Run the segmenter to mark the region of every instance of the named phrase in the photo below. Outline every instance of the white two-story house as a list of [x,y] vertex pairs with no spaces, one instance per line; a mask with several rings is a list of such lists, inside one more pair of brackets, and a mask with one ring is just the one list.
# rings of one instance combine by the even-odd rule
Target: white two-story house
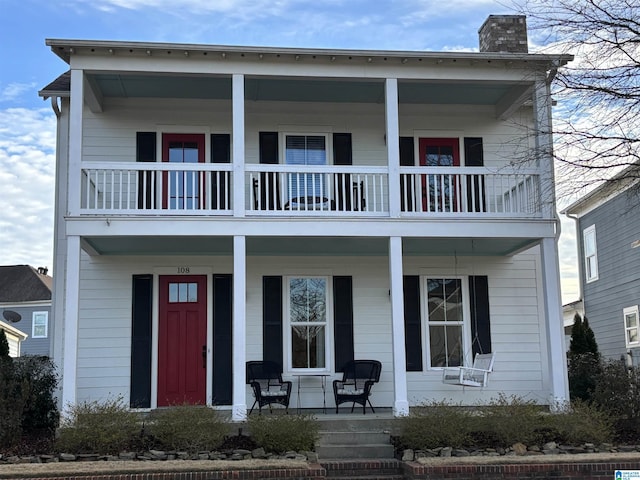
[[[62,404],[120,396],[134,408],[150,409],[187,401],[231,410],[233,419],[243,419],[253,400],[244,375],[247,360],[272,360],[281,365],[284,378],[301,383],[300,395],[292,395],[291,407],[333,407],[329,384],[348,359],[375,359],[383,363],[380,381],[372,391],[371,403],[403,416],[414,405],[441,398],[472,405],[504,393],[532,398],[544,405],[568,397],[559,279],[552,153],[550,80],[571,56],[527,54],[524,17],[490,17],[482,28],[480,53],[311,49],[52,39],[45,42],[70,70],[39,92],[51,101],[58,119],[54,309],[55,359],[63,373]],[[494,370],[485,388],[464,388],[442,382],[442,367],[472,364],[475,352],[495,354]],[[501,52],[503,39],[511,39],[516,52]]]

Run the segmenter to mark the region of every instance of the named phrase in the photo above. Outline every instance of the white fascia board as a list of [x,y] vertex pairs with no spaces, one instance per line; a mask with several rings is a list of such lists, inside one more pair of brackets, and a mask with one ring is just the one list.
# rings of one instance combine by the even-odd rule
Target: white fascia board
[[28,336],[29,335],[8,324],[7,323],[0,320],[0,329],[4,330],[21,339],[21,340],[25,340]]
[[176,218],[146,219],[142,218],[122,219],[111,217],[108,225],[104,219],[68,219],[66,225],[67,235],[107,237],[148,236],[243,236],[271,236],[363,237],[376,238],[396,236],[405,237],[430,238],[551,238],[555,236],[555,220],[516,220],[500,218],[489,220],[476,220],[472,218],[456,219],[444,219],[436,221],[393,219],[347,221],[314,218],[294,219],[287,217],[272,219],[244,218],[245,219]]
[[4,303],[0,302],[0,308],[6,309],[9,308],[18,308],[41,307],[49,307],[53,304],[51,300],[41,300],[39,301],[33,301],[14,303]]
[[165,55],[169,52],[174,55],[192,56],[196,54],[203,56],[220,56],[231,57],[235,55],[258,56],[265,58],[269,56],[318,57],[329,60],[333,59],[354,57],[368,59],[396,58],[402,60],[416,58],[440,60],[506,61],[515,62],[546,64],[551,68],[562,66],[573,59],[573,55],[530,54],[526,53],[459,52],[398,51],[386,50],[358,50],[243,46],[235,46],[196,44],[140,42],[84,40],[60,39],[46,39],[45,44],[51,47],[51,51],[68,63],[71,57],[78,53],[89,53],[97,55],[113,55],[122,54],[151,56],[156,55]]
[[225,75],[239,74],[249,76],[296,77],[375,79],[396,78],[406,80],[424,80],[466,83],[480,83],[485,82],[489,85],[497,82],[530,84],[537,78],[544,78],[543,72],[525,68],[507,68],[492,64],[482,65],[471,62],[431,66],[423,64],[407,65],[396,63],[361,64],[353,63],[324,63],[313,61],[266,61],[258,62],[222,60],[209,61],[202,59],[195,60],[178,58],[115,57],[74,56],[72,60],[72,68],[90,73],[110,72],[140,74]]

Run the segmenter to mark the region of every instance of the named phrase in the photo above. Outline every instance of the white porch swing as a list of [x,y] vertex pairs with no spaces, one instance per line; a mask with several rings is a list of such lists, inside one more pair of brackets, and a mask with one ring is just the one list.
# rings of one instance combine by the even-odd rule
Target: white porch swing
[[[488,378],[493,369],[495,357],[495,353],[487,353],[480,352],[476,353],[471,367],[444,367],[442,381],[445,384],[457,385],[465,387],[486,387],[488,383]],[[473,306],[474,311],[477,311],[477,305],[474,297]],[[457,254],[454,259],[457,272]],[[477,323],[477,314],[472,317]],[[478,340],[476,332],[476,338],[472,340],[472,343]],[[474,250],[473,239],[472,241],[472,251]],[[478,331],[477,327],[474,331]]]

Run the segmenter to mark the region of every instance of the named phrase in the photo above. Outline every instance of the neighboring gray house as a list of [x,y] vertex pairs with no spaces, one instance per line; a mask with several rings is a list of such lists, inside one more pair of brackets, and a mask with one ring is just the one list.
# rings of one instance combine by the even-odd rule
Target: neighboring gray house
[[20,355],[50,355],[50,324],[52,281],[52,277],[47,275],[47,268],[41,268],[35,269],[28,265],[15,265],[11,266],[0,266],[0,320],[12,327],[26,334],[27,338],[22,341],[20,348]]
[[561,212],[576,220],[581,289],[584,303],[584,312],[594,332],[601,353],[607,358],[618,358],[625,356],[636,365],[640,364],[639,308],[640,300],[640,235],[640,206],[637,187],[640,165],[633,165]]

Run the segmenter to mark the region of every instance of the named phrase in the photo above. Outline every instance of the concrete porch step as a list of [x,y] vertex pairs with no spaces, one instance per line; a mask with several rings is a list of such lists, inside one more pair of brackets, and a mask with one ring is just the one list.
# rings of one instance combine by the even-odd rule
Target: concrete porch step
[[394,459],[394,448],[390,441],[389,434],[384,432],[356,431],[341,432],[321,431],[320,436],[315,446],[315,450],[320,460],[327,459]]

